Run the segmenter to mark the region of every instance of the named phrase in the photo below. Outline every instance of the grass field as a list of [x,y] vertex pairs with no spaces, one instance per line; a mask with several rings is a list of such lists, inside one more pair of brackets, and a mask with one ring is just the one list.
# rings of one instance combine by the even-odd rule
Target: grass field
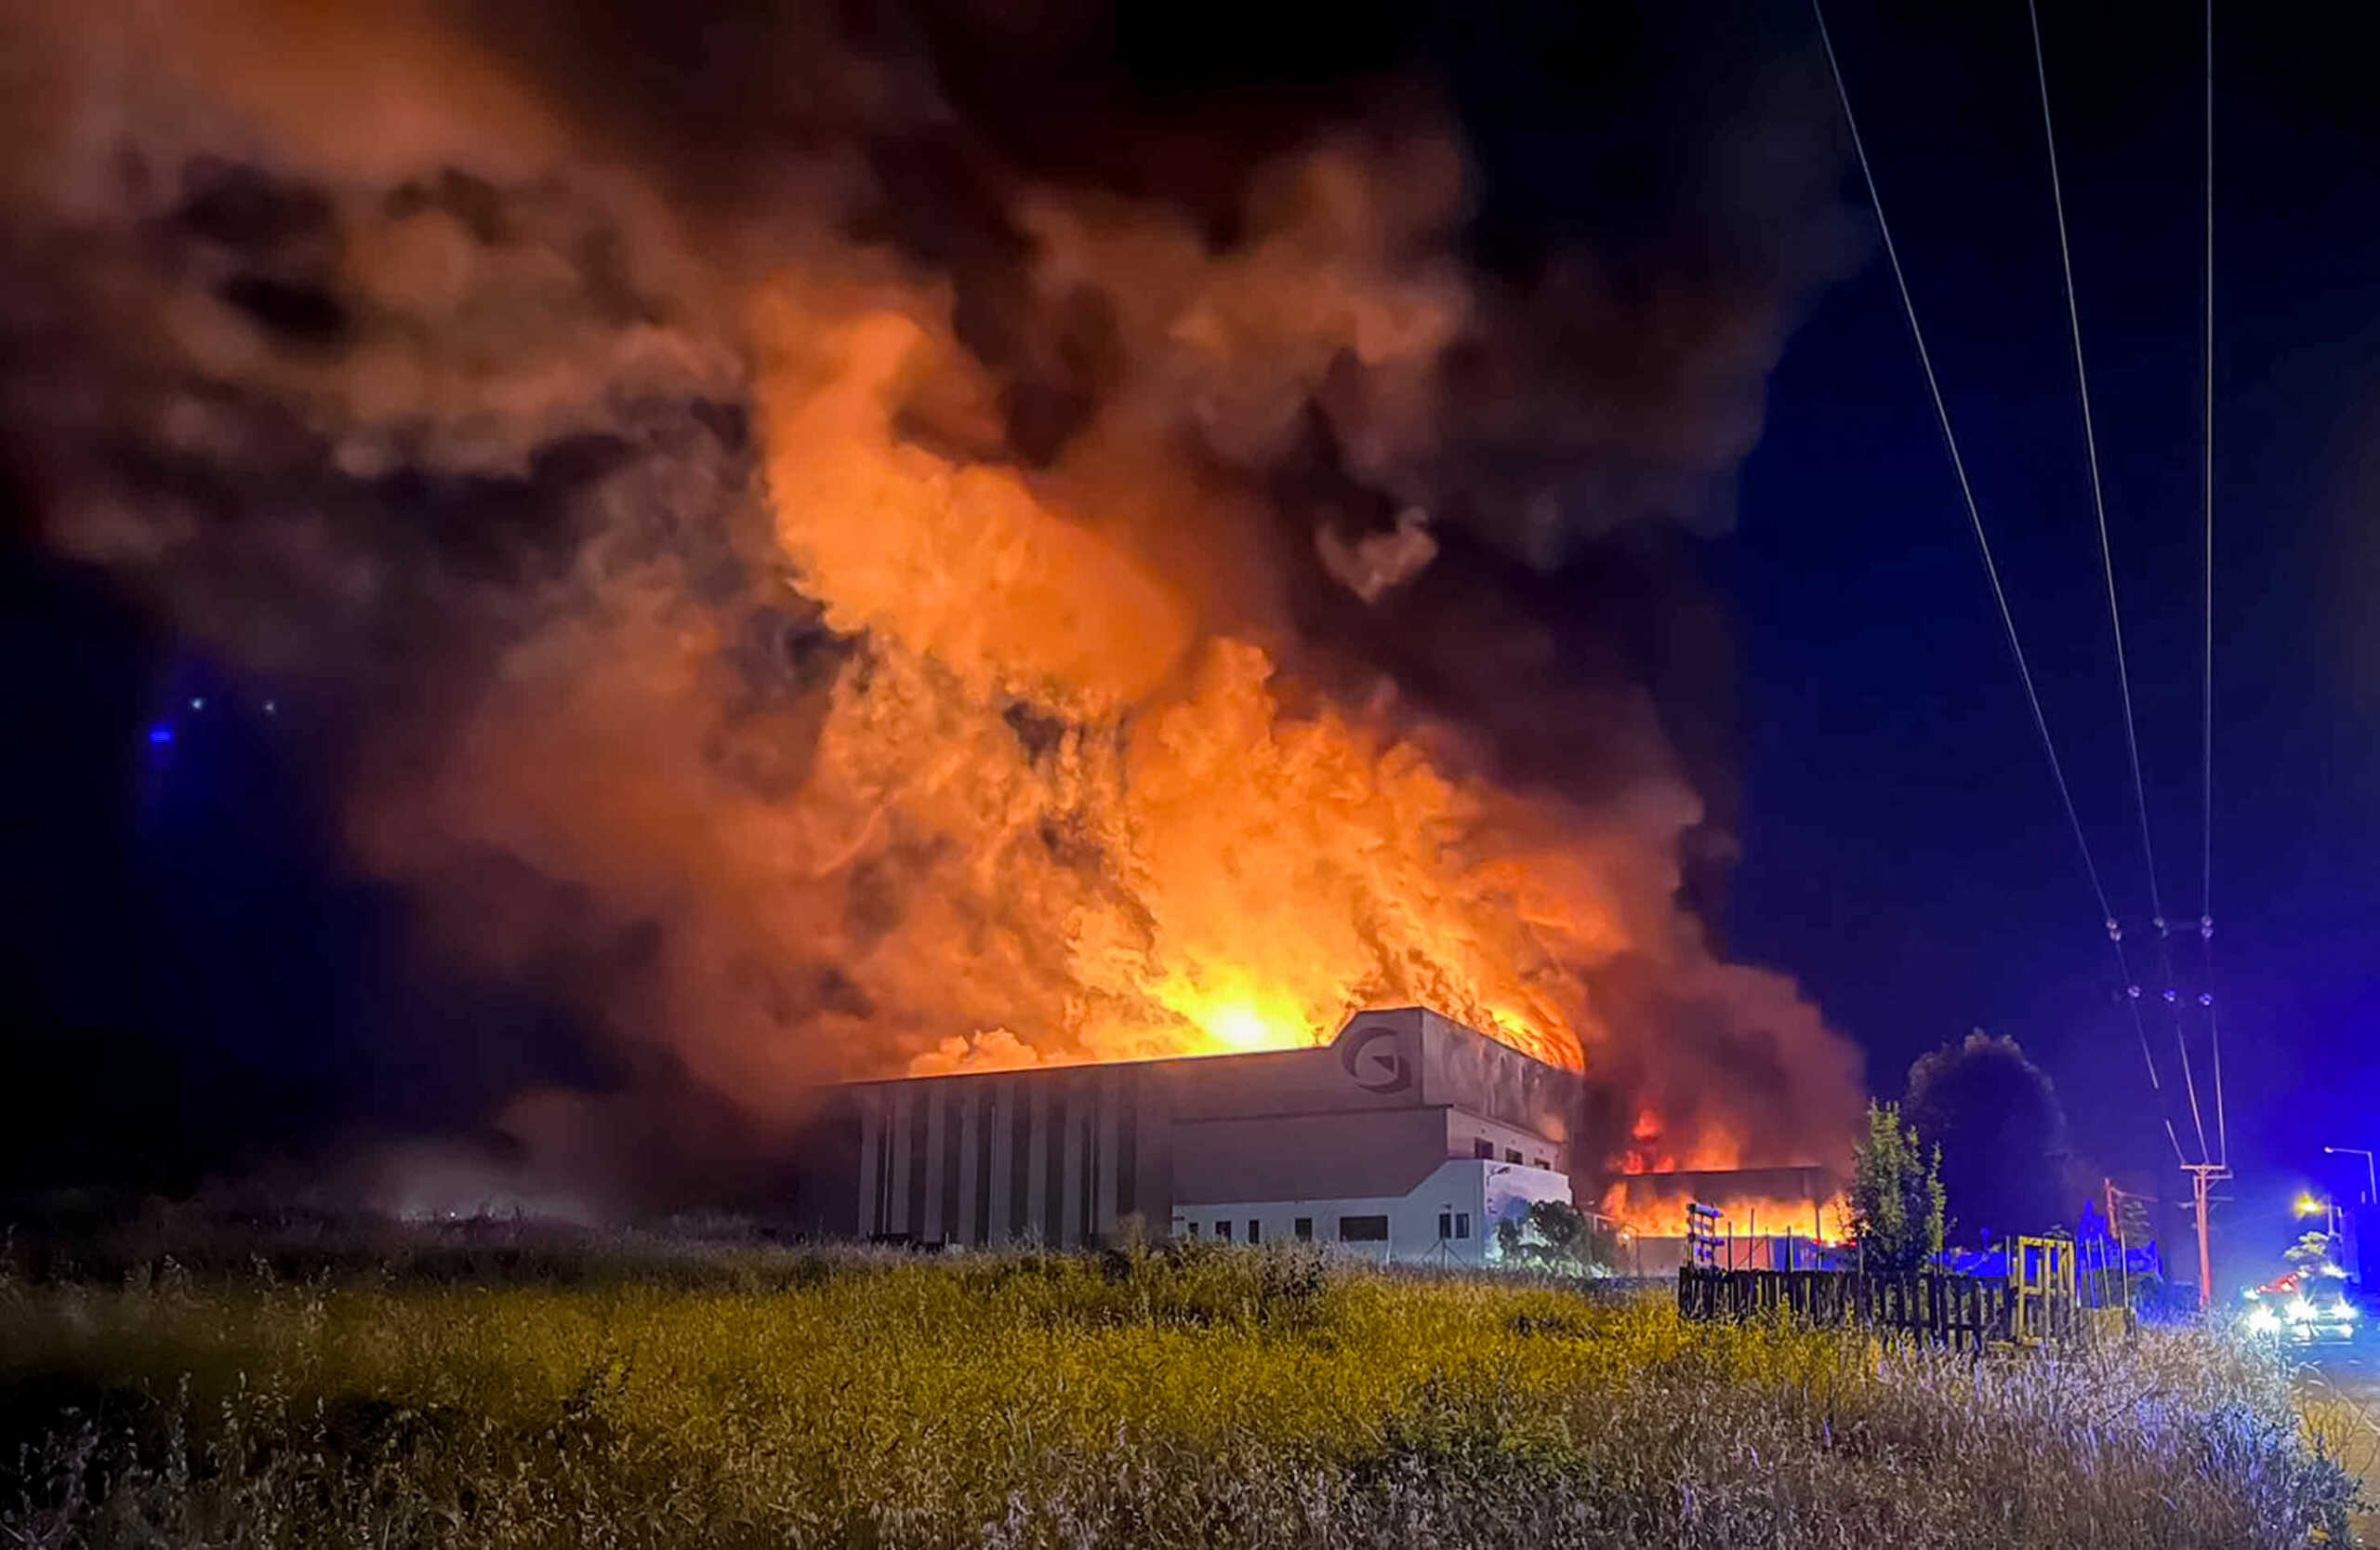
[[1193,1252],[924,1260],[748,1250],[653,1256],[473,1251],[189,1271],[175,1265],[0,1282],[0,1545],[1977,1546],[2256,1547],[2342,1542],[2353,1488],[2293,1409],[2288,1372],[2200,1332],[2149,1333],[2129,1346],[2067,1358],[1966,1358],[1797,1330],[1688,1327],[1658,1296],[1592,1300],[1568,1288],[1335,1270],[1309,1252],[1211,1249]]

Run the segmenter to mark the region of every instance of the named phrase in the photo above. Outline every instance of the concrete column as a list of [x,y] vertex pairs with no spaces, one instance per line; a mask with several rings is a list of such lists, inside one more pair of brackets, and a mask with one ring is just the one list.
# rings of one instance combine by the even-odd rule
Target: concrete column
[[1067,1249],[1081,1246],[1085,1235],[1082,1204],[1085,1159],[1084,1135],[1086,1119],[1092,1113],[1095,1101],[1092,1084],[1078,1079],[1069,1081],[1064,1120],[1064,1167],[1061,1198],[1063,1228],[1060,1244]]
[[993,1083],[988,1119],[992,1126],[990,1155],[991,1178],[987,1243],[998,1247],[1009,1240],[1012,1207],[1013,1137],[1017,1098],[1015,1082],[1008,1079],[1000,1079]]
[[892,1186],[884,1232],[901,1233],[914,1230],[907,1214],[911,1175],[915,1161],[911,1154],[910,1133],[912,1106],[918,1098],[914,1084],[904,1083],[892,1089],[893,1098],[886,1119],[892,1130]]
[[985,1084],[979,1080],[959,1085],[956,1095],[959,1104],[958,1174],[959,1180],[958,1221],[955,1227],[956,1240],[962,1244],[973,1246],[982,1236],[976,1210],[980,1172],[979,1159]]
[[1029,1082],[1029,1142],[1025,1226],[1028,1234],[1047,1241],[1051,1225],[1046,1221],[1048,1140],[1051,1122],[1050,1084],[1047,1079]]
[[1118,1130],[1118,1117],[1122,1074],[1111,1068],[1100,1073],[1096,1156],[1097,1184],[1094,1232],[1104,1237],[1112,1234],[1117,1225],[1119,1174],[1121,1160]]
[[881,1184],[879,1155],[884,1126],[880,1091],[866,1091],[858,1095],[860,1157],[859,1160],[858,1208],[855,1218],[858,1234],[863,1239],[884,1230],[879,1217],[879,1196]]
[[945,1235],[944,1217],[944,1187],[949,1163],[948,1131],[949,1083],[931,1082],[926,1085],[927,1115],[923,1159],[919,1165],[923,1169],[922,1222],[918,1233],[921,1242],[940,1241]]

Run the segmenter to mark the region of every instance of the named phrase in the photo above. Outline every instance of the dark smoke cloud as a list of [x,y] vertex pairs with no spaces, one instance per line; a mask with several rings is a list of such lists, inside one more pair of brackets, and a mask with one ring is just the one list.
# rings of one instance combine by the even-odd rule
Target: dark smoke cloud
[[[934,377],[901,405],[900,434],[960,462],[1095,482],[1118,413],[1140,417],[1202,487],[1134,540],[1179,578],[1205,626],[1247,629],[1349,703],[1394,694],[1497,780],[1596,805],[1684,763],[1725,810],[1725,644],[1678,534],[1724,524],[1734,468],[1759,431],[1761,386],[1800,305],[1846,253],[1808,60],[1763,39],[1712,48],[1709,20],[1482,20],[1463,11],[1350,15],[1340,37],[1228,8],[1123,18],[1092,5],[757,7],[667,3],[324,8],[264,1],[19,15],[0,35],[22,84],[0,123],[0,412],[40,545],[102,570],[211,657],[308,693],[325,717],[319,781],[339,796],[338,863],[401,884],[412,902],[406,974],[526,997],[593,1054],[464,1086],[435,1123],[476,1131],[489,1167],[535,1153],[549,1193],[669,1194],[734,1174],[771,1119],[718,1094],[791,1090],[875,1058],[803,1036],[877,1011],[830,952],[786,952],[718,815],[761,815],[804,788],[831,688],[869,667],[867,640],[827,622],[772,531],[743,294],[781,266],[942,295],[968,372]],[[1682,1117],[1726,1102],[1694,1075],[1784,1077],[1822,1133],[1848,1079],[1805,1007],[1762,1012],[1718,964],[1681,976],[1663,960],[1615,966],[1597,988],[1630,1015],[1686,1031],[1668,1064],[1612,1061],[1615,1113],[1653,1097]],[[851,884],[843,925],[861,938],[945,860],[919,834],[884,840]],[[544,825],[546,784],[488,797],[482,779],[529,747],[632,829],[598,838]],[[1183,351],[1153,298],[1192,297],[1229,349]],[[1018,705],[1019,737],[1065,735],[1064,709]],[[643,786],[610,772],[667,764]]]

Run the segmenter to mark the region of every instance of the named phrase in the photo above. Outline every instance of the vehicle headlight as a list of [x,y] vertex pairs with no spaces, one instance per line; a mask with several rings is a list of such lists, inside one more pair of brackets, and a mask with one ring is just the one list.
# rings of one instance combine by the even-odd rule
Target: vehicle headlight
[[2281,1319],[2269,1306],[2260,1305],[2253,1309],[2247,1317],[2246,1325],[2250,1331],[2256,1333],[2270,1333],[2278,1331],[2281,1327]]
[[2353,1322],[2359,1316],[2359,1310],[2354,1305],[2342,1301],[2332,1313],[2331,1317],[2334,1321],[2345,1322]]
[[2300,1322],[2310,1321],[2313,1317],[2313,1310],[2310,1302],[2302,1295],[2292,1300],[2287,1306],[2287,1314],[2291,1320]]

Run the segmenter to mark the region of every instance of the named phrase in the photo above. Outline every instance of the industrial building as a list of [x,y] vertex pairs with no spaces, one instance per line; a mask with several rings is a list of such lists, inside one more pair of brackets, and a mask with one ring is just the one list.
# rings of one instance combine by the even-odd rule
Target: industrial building
[[1029,1242],[1069,1248],[1106,1241],[1134,1219],[1151,1235],[1250,1242],[1308,1239],[1382,1259],[1485,1263],[1495,1258],[1495,1225],[1541,1199],[1571,1200],[1572,1127],[1580,1109],[1580,1078],[1424,1009],[1406,1008],[1357,1013],[1328,1045],[1296,1050],[906,1079],[841,1086],[804,1146],[797,1209],[804,1226],[819,1235],[968,1247]]

